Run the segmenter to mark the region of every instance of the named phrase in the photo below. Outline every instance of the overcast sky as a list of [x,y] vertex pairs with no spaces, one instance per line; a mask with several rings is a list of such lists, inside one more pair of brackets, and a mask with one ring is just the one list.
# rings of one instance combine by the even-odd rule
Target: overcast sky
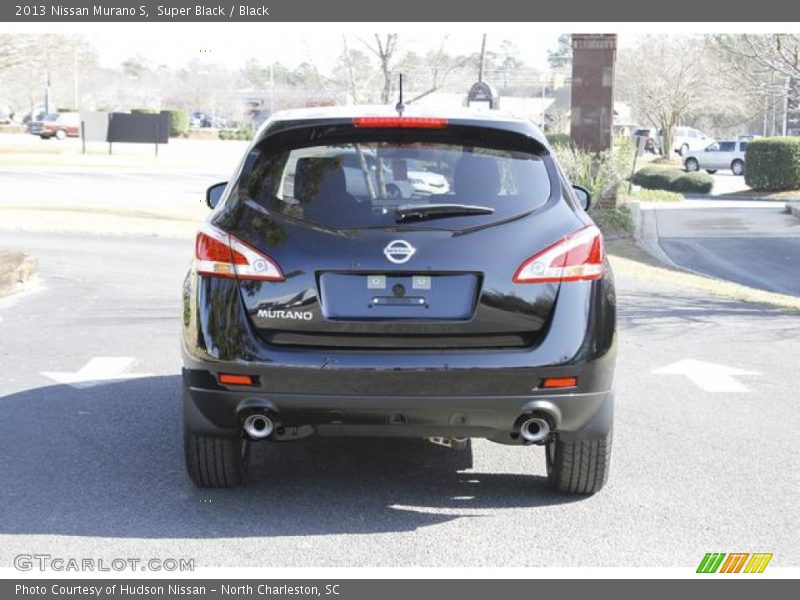
[[[309,32],[297,25],[283,28],[267,27],[257,24],[238,24],[234,27],[218,27],[215,31],[201,25],[187,27],[168,23],[169,31],[152,24],[144,41],[141,29],[127,28],[85,33],[97,50],[102,66],[115,67],[127,58],[138,54],[158,64],[180,66],[193,58],[239,68],[248,58],[256,57],[266,62],[276,60],[293,66],[305,61],[314,62],[322,70],[330,68],[342,49],[342,33],[315,29]],[[532,34],[504,29],[495,31],[488,30],[487,49],[498,50],[502,40],[511,39],[520,50],[520,58],[529,65],[543,69],[547,67],[547,50],[556,47],[559,32]],[[447,28],[443,26],[435,30],[400,33],[400,51],[411,50],[421,53],[439,47]],[[448,35],[446,50],[454,55],[480,51],[481,32],[461,32]],[[353,33],[365,39],[372,40],[374,34],[366,31]],[[357,40],[350,38],[351,48],[359,48]]]

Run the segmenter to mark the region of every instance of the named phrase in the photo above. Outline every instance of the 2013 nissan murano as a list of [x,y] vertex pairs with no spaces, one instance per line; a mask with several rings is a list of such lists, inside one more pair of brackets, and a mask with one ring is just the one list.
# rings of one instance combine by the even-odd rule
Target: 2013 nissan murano
[[184,435],[186,466],[193,483],[206,488],[238,486],[246,476],[250,445],[256,441],[284,442],[314,436],[418,437],[455,447],[474,437],[521,447],[544,446],[548,481],[556,491],[593,494],[606,483],[611,452],[616,318],[615,291],[600,232],[586,212],[590,201],[587,191],[570,185],[542,134],[530,123],[492,111],[402,112],[385,106],[289,110],[274,115],[261,127],[231,181],[210,187],[206,198],[213,211],[197,233],[194,259],[183,287]]

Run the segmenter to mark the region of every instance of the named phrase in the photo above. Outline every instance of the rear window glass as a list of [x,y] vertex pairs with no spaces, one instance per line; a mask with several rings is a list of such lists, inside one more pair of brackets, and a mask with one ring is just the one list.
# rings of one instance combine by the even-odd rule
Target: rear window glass
[[[455,229],[479,225],[530,211],[545,203],[550,196],[551,186],[545,163],[540,156],[523,152],[446,143],[363,142],[314,146],[274,151],[254,151],[246,162],[237,190],[238,199],[258,203],[261,207],[293,218],[339,229],[395,226],[410,227],[417,225]],[[473,214],[459,214],[459,207],[468,207]],[[409,213],[417,218],[407,219]]]

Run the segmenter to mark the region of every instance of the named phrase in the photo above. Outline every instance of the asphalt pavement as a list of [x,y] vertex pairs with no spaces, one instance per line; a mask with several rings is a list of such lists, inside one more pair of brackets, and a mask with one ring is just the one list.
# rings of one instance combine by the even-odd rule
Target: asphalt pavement
[[46,171],[16,167],[0,167],[0,208],[8,206],[30,206],[51,208],[70,207],[91,207],[105,209],[127,207],[142,210],[167,208],[177,211],[188,208],[202,208],[205,190],[208,186],[227,179],[230,174],[223,166],[217,170],[205,171],[195,170],[165,171],[140,170],[133,172],[122,170],[50,170]]
[[[180,283],[192,252],[192,240],[2,233],[2,245],[22,250],[40,262],[38,287],[0,302],[0,566],[9,566],[16,553],[49,553],[64,557],[188,557],[199,566],[677,566],[693,569],[707,551],[774,552],[771,567],[800,565],[800,471],[800,413],[797,402],[800,319],[797,315],[709,296],[665,283],[618,279],[620,315],[614,451],[609,486],[591,498],[564,497],[546,490],[543,450],[506,447],[477,439],[462,453],[415,440],[343,440],[312,438],[291,445],[256,444],[251,480],[243,489],[208,491],[196,490],[183,472],[181,442],[179,360]],[[77,387],[59,382],[89,378],[113,374],[127,379]]]
[[722,170],[712,175],[713,182],[712,195],[725,195],[739,193],[751,189],[746,185],[744,176],[737,176],[728,170]]
[[800,219],[784,212],[784,204],[772,202],[747,202],[712,200],[689,200],[676,205],[654,206],[659,244],[669,258],[679,265],[704,274],[772,292],[800,296]]

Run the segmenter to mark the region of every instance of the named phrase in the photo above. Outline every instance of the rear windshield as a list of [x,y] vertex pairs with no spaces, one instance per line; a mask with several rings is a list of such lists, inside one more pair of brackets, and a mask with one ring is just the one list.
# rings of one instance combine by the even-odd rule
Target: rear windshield
[[236,192],[240,200],[253,202],[274,213],[336,229],[422,226],[455,229],[481,225],[531,211],[548,201],[551,189],[550,180],[542,157],[524,152],[452,143],[401,143],[393,141],[377,141],[313,146],[281,150],[254,150],[247,160]]

